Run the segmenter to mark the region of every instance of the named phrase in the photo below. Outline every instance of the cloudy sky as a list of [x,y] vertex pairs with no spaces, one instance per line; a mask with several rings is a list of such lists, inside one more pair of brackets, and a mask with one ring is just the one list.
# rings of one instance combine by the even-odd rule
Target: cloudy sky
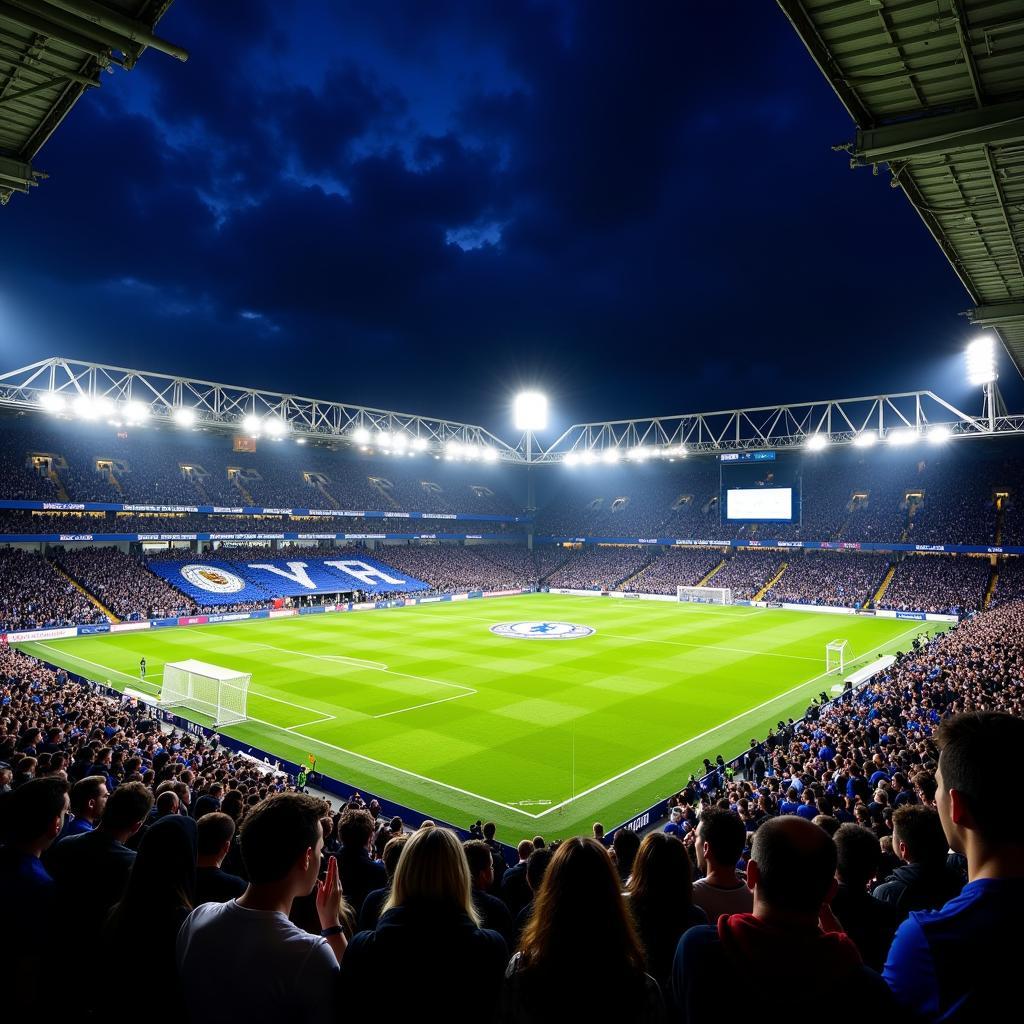
[[774,3],[764,0],[626,2],[315,2],[311,0],[176,0],[158,33],[191,51],[187,64],[149,51],[133,72],[104,75],[102,88],[84,98],[35,161],[51,178],[0,212],[0,370],[56,354],[484,423],[508,435],[508,396],[524,384],[548,390],[560,422],[651,415],[929,387],[967,401],[957,357],[970,333],[960,313],[970,300],[904,197],[829,148],[853,137],[850,120]]

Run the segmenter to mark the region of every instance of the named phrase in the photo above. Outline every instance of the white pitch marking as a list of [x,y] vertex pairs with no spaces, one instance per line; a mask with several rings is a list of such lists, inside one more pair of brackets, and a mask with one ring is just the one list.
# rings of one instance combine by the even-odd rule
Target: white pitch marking
[[418,709],[463,698],[479,691],[474,690],[470,692],[458,694],[448,697],[419,704],[406,708],[396,710],[372,716],[374,719],[384,718],[404,713]]

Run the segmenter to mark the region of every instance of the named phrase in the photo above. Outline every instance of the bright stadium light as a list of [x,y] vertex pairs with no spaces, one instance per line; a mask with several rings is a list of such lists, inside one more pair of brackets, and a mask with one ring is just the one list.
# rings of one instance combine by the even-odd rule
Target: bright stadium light
[[688,454],[688,448],[682,444],[675,448],[673,454],[677,457],[685,458]]
[[185,406],[180,406],[173,411],[173,421],[179,426],[185,428],[190,428],[196,423],[196,414],[193,408]]
[[42,409],[47,412],[55,415],[64,412],[66,407],[66,402],[63,396],[54,392],[44,392],[40,397],[39,402]]
[[484,445],[481,449],[482,458],[486,462],[494,462],[497,460],[498,454],[495,448],[490,445]]
[[807,449],[811,451],[820,451],[826,448],[830,442],[827,434],[815,433],[809,437],[806,443]]
[[390,433],[386,431],[377,431],[374,437],[374,443],[381,447],[386,447],[390,445],[392,439]]
[[297,437],[299,438],[296,438],[296,443],[300,445],[304,445],[307,443],[305,438],[301,437]]
[[577,453],[573,452],[568,452],[563,460],[565,465],[571,467],[575,466],[579,463],[580,459]]
[[409,441],[408,435],[401,431],[396,431],[392,439],[392,446],[396,453],[403,454],[408,445]]
[[282,419],[275,417],[267,417],[262,424],[262,428],[269,437],[278,438],[284,435],[287,430],[287,423]]
[[918,440],[919,436],[916,430],[910,429],[901,429],[890,432],[887,436],[887,442],[892,445],[897,446],[905,446],[913,444]]
[[124,407],[123,411],[126,422],[130,424],[139,424],[145,422],[148,418],[150,414],[149,407],[139,401],[130,401]]
[[548,400],[544,394],[534,391],[527,391],[517,395],[514,400],[514,424],[516,429],[531,432],[544,430],[547,426],[548,418]]
[[447,442],[445,451],[448,458],[458,458],[463,456],[463,446],[459,441],[452,439]]
[[878,440],[877,434],[873,431],[865,430],[855,436],[852,443],[856,446],[862,448],[867,448],[873,446]]
[[241,422],[241,426],[244,432],[251,436],[258,436],[261,432],[262,424],[260,420],[257,416],[251,414],[244,417]]
[[608,464],[618,463],[620,455],[617,448],[612,447],[604,450],[601,455],[602,461]]
[[426,450],[429,443],[427,438],[422,436],[418,436],[412,439],[411,446],[413,450],[421,452]]
[[627,456],[630,460],[641,462],[645,460],[648,456],[647,450],[641,446],[637,446],[630,449]]
[[966,364],[968,381],[971,385],[978,386],[989,384],[997,379],[996,360],[996,353],[994,341],[990,336],[981,336],[974,341],[966,348]]
[[938,425],[930,429],[927,434],[927,439],[930,443],[937,444],[941,444],[947,442],[953,435],[949,427],[942,425]]
[[103,397],[94,399],[85,394],[81,394],[73,401],[73,411],[78,417],[88,420],[94,420],[111,414],[113,410],[112,403]]
[[362,445],[368,443],[371,435],[368,429],[364,427],[357,427],[352,433],[352,437],[355,442]]
[[593,450],[587,449],[581,454],[581,461],[587,465],[593,465],[597,460],[597,456]]

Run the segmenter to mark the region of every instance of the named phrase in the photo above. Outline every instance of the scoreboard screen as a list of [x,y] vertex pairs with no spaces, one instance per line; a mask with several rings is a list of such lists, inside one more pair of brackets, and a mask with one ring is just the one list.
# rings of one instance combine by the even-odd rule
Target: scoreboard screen
[[778,456],[776,452],[729,453],[720,456],[721,478],[720,508],[722,522],[735,523],[799,523],[801,515],[801,494],[799,464],[797,460]]

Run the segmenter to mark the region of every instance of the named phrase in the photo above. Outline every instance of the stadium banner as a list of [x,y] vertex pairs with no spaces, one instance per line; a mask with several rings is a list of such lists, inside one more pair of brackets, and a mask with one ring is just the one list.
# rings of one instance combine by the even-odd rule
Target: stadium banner
[[323,606],[313,606],[311,607],[303,607],[298,609],[300,615],[321,614],[328,610]]
[[960,621],[960,617],[954,614],[911,611],[902,611],[890,609],[878,609],[875,613],[877,617],[922,621],[956,623]]
[[481,598],[484,596],[482,591],[471,591],[467,593],[467,598],[472,599],[476,599]]
[[249,618],[254,619],[265,619],[270,617],[270,609],[261,609],[249,613]]
[[180,626],[187,626],[207,624],[209,620],[209,617],[205,615],[199,616],[186,616],[178,618],[177,623]]
[[298,614],[298,609],[290,608],[285,609],[271,609],[267,611],[267,618],[274,619],[294,616]]
[[783,602],[779,605],[782,609],[792,611],[811,611],[819,613],[831,614],[850,615],[855,614],[855,608],[844,606],[836,606],[805,604],[797,603]]
[[142,621],[114,623],[110,625],[110,632],[115,633],[147,630],[151,628],[151,622],[144,620]]
[[223,613],[213,614],[206,616],[206,620],[209,624],[240,621],[247,621],[253,617],[253,613],[249,612],[237,612],[233,613]]
[[101,623],[84,624],[77,627],[77,631],[78,635],[93,635],[105,633],[110,633],[110,622]]
[[39,642],[51,640],[67,639],[78,635],[78,627],[62,627],[60,628],[45,628],[41,629],[9,632],[6,635],[7,643],[13,643],[35,641]]
[[485,513],[442,513],[417,511],[401,512],[370,510],[309,509],[305,508],[276,508],[256,506],[232,506],[90,502],[47,502],[35,500],[0,500],[0,510],[16,510],[70,512],[188,513],[226,515],[281,515],[303,517],[323,516],[338,517],[394,518],[514,523],[532,523],[532,516]]
[[150,624],[152,628],[160,628],[175,627],[179,625],[179,621],[177,617],[167,617],[150,620]]

